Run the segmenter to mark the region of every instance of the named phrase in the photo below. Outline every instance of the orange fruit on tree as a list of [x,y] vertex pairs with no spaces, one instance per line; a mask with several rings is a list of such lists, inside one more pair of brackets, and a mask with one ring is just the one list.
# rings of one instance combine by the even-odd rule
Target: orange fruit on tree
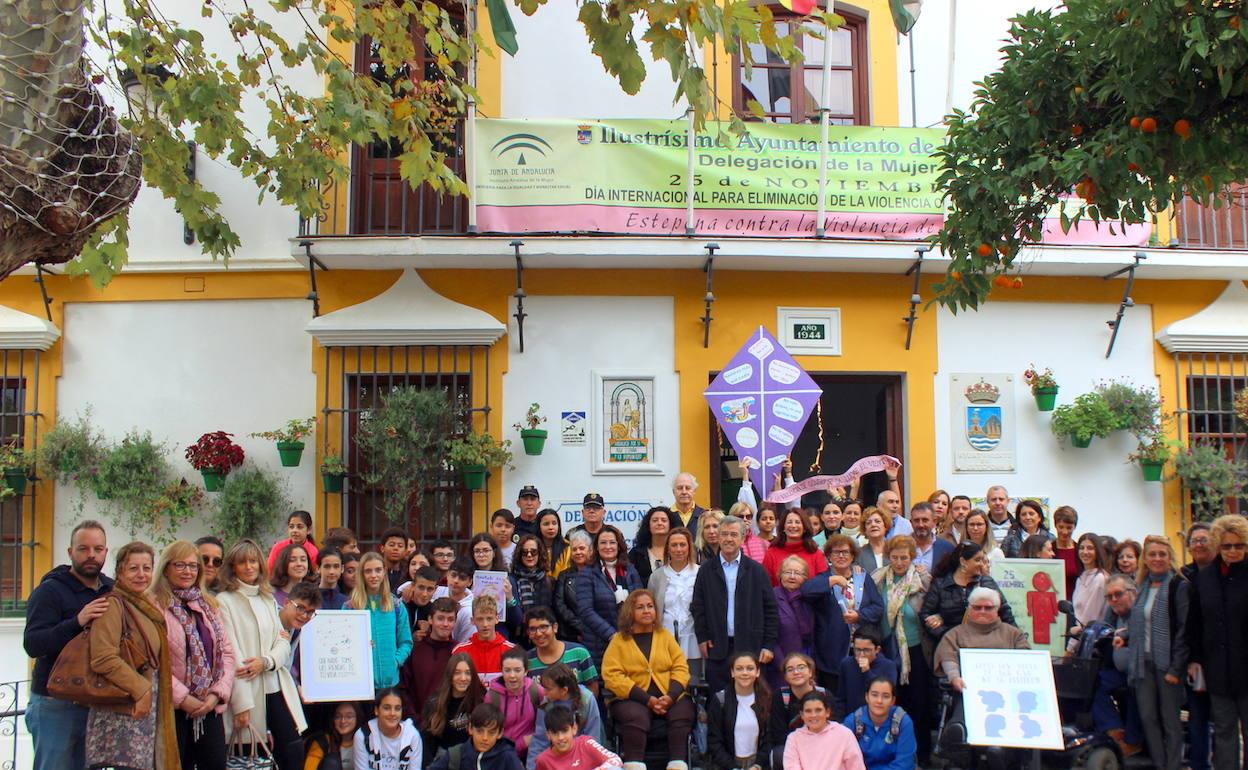
[[1015,289],[1023,289],[1023,280],[1020,278],[1015,278],[1012,283],[1012,287]]
[[1181,119],[1176,121],[1173,127],[1174,133],[1184,140],[1190,139],[1191,127],[1190,122],[1186,119]]
[[1141,125],[1141,119],[1137,116],[1133,116],[1130,120],[1129,124],[1132,129],[1138,130]]
[[1155,119],[1151,117],[1147,117],[1140,121],[1140,130],[1147,134],[1155,133],[1157,127],[1157,123]]
[[1077,124],[1072,124],[1070,130],[1072,135],[1077,137],[1081,135],[1084,131],[1083,125],[1075,123]]
[[961,282],[963,278],[962,273],[956,270],[950,271],[950,276],[954,282]]
[[993,252],[992,246],[987,243],[982,243],[978,246],[977,251],[978,255],[982,257],[989,257]]

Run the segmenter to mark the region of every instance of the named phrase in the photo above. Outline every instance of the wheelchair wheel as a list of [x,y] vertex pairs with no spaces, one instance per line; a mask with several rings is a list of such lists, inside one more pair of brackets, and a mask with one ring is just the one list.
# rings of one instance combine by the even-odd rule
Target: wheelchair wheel
[[1085,756],[1079,766],[1085,770],[1120,770],[1120,763],[1117,754],[1110,748],[1102,746],[1094,749]]

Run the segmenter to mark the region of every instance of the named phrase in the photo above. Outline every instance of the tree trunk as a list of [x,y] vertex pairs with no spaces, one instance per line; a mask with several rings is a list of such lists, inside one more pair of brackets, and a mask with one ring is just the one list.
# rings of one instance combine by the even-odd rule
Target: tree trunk
[[140,188],[141,159],[130,134],[118,124],[115,114],[83,73],[82,49],[84,13],[80,2],[52,3],[41,0],[0,0],[0,280],[27,263],[58,264],[75,258],[98,225],[131,204]]

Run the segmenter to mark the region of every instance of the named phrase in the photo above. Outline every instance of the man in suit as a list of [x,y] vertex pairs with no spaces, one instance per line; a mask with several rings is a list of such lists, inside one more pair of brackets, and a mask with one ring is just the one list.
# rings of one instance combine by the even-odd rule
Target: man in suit
[[744,556],[741,550],[747,526],[739,517],[728,516],[721,521],[719,529],[720,550],[717,557],[700,567],[695,581],[691,605],[695,632],[705,664],[707,682],[713,693],[729,684],[728,659],[736,651],[746,651],[756,654],[763,665],[772,661],[778,637],[778,609],[768,574],[762,565]]
[[930,575],[946,555],[954,549],[953,544],[942,538],[937,538],[935,532],[936,523],[934,510],[929,502],[917,502],[911,507],[910,520],[916,545],[915,565],[921,565]]

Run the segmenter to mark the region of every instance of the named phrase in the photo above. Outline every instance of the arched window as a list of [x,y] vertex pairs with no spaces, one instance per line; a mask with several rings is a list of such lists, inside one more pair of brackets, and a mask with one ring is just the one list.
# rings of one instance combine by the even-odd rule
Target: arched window
[[[804,53],[804,62],[787,64],[760,44],[749,45],[754,63],[748,77],[740,56],[734,57],[733,107],[741,116],[752,116],[748,104],[750,100],[757,100],[762,107],[766,120],[779,123],[818,122],[819,99],[822,91],[822,70],[825,41],[807,30],[823,30],[822,25],[785,12],[777,6],[775,22],[777,34],[793,36],[798,47]],[[866,18],[838,8],[837,12],[846,22],[829,36],[828,49],[831,61],[830,123],[840,125],[865,125],[869,123],[869,93],[867,67]]]

